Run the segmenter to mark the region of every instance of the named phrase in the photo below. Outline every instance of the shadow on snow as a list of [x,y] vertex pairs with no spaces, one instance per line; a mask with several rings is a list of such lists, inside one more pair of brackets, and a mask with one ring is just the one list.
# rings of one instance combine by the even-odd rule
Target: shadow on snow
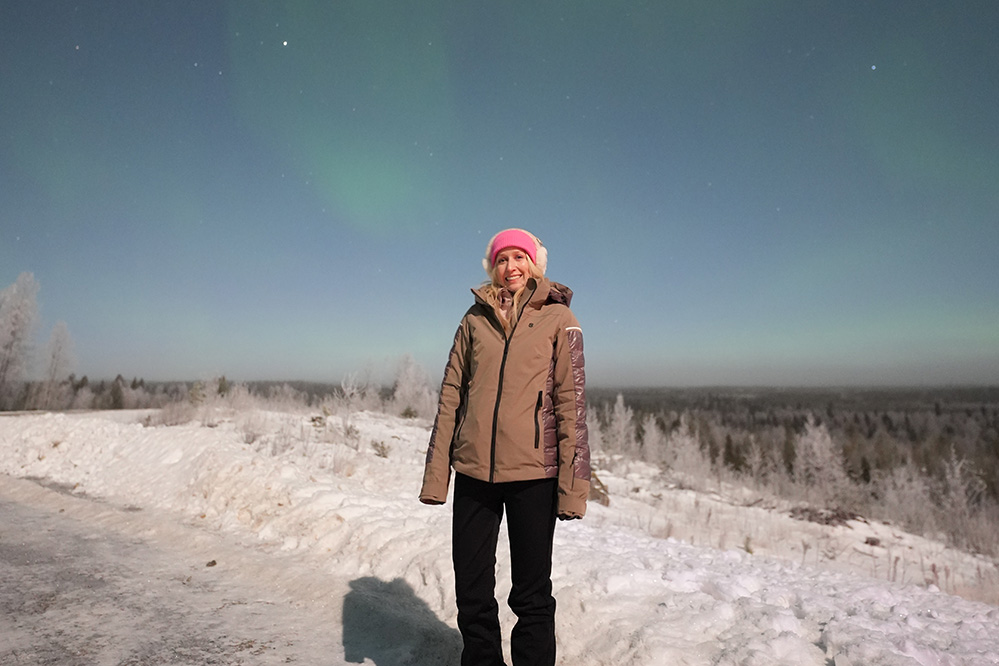
[[445,666],[459,663],[462,644],[459,632],[438,619],[425,602],[416,596],[411,586],[400,578],[387,582],[375,577],[362,577],[349,582],[351,590],[343,599],[343,644],[346,662],[361,663],[368,658],[378,666]]

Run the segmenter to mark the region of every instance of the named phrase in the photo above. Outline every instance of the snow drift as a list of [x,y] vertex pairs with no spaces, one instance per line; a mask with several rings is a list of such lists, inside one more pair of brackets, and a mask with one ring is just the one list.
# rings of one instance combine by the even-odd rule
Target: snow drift
[[[284,575],[280,583],[292,597],[333,596],[344,606],[344,662],[455,664],[455,616],[449,553],[450,507],[427,507],[416,501],[429,429],[427,422],[367,412],[317,415],[252,410],[202,413],[198,422],[155,427],[153,412],[0,415],[0,473],[62,484],[76,494],[138,509],[155,510],[173,520],[225,535],[244,548],[321,570],[324,577]],[[999,664],[999,608],[948,594],[913,563],[909,575],[890,574],[891,557],[866,553],[863,526],[834,528],[791,520],[785,514],[661,485],[651,467],[620,464],[600,474],[610,491],[610,506],[591,505],[586,520],[559,524],[554,538],[559,660],[562,664],[621,664],[952,665]],[[853,529],[855,558],[809,558],[808,535],[825,529],[829,544],[838,544],[835,529]],[[994,564],[968,556],[950,556],[947,576],[995,577]],[[931,543],[865,526],[903,549],[934,548]],[[407,630],[379,635],[379,616],[400,615]],[[509,571],[501,540],[498,595],[503,599],[509,589]],[[758,536],[749,542],[734,526],[740,523]],[[507,632],[514,619],[505,607],[500,617]],[[346,621],[349,614],[372,622]]]

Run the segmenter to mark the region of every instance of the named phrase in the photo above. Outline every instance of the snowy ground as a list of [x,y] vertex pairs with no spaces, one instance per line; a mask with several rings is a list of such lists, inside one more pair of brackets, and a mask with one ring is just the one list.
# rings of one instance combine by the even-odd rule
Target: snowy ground
[[[167,427],[143,425],[150,413],[38,414],[0,416],[0,473],[60,485],[95,507],[92,520],[111,521],[123,535],[166,543],[183,539],[193,549],[206,539],[221,553],[218,565],[268,588],[270,597],[334,631],[341,641],[322,664],[457,664],[454,607],[449,556],[449,508],[423,506],[417,500],[429,423],[364,412],[320,421],[311,415],[245,411],[202,413],[200,422]],[[592,504],[585,520],[557,525],[554,580],[557,601],[560,664],[627,664],[960,665],[999,664],[999,607],[946,593],[954,592],[995,602],[996,565],[881,526],[859,522],[832,528],[789,518],[783,508],[730,488],[709,496],[667,486],[648,467],[617,461],[599,474],[611,492],[609,507]],[[499,595],[504,599],[510,584],[505,554],[500,554]],[[246,650],[233,663],[270,663]],[[53,622],[74,622],[64,609]],[[158,631],[153,622],[129,631]],[[113,522],[99,506],[116,507]],[[513,619],[504,608],[502,618],[508,631]]]
[[74,496],[59,487],[0,475],[0,634],[0,664],[34,666],[144,666],[190,664],[332,664],[327,655],[343,653],[343,623],[337,602],[326,606],[287,597],[276,584],[283,572],[269,555],[228,547],[224,536],[178,523],[151,510],[141,511]]

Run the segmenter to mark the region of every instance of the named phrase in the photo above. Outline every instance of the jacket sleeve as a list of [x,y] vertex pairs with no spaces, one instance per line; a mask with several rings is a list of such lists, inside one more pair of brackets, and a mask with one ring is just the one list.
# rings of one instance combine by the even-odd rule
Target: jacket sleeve
[[464,317],[459,326],[446,364],[440,392],[438,408],[428,446],[422,487],[419,498],[422,502],[432,504],[443,504],[446,500],[450,478],[451,450],[456,429],[464,408],[464,400],[467,393],[468,363],[468,355],[470,340],[468,318]]
[[558,432],[559,451],[558,492],[558,514],[570,518],[581,518],[585,513],[590,481],[590,462],[586,416],[585,377],[582,330],[570,311],[557,335],[556,340],[553,398]]

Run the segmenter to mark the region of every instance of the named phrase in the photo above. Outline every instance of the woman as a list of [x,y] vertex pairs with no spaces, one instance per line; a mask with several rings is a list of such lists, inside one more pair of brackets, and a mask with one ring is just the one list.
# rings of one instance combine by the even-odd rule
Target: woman
[[472,291],[475,299],[458,327],[445,370],[436,419],[430,439],[420,500],[428,505],[445,503],[452,466],[455,471],[452,541],[459,629],[463,639],[462,665],[503,665],[495,585],[495,555],[501,519],[505,511],[510,542],[512,586],[508,602],[518,619],[510,638],[514,666],[555,664],[555,607],[551,579],[554,519],[576,519],[584,516],[590,476],[585,407],[585,381],[582,332],[569,307],[572,291],[544,277],[548,251],[535,236],[521,229],[506,229],[491,239],[483,263],[491,281]]

